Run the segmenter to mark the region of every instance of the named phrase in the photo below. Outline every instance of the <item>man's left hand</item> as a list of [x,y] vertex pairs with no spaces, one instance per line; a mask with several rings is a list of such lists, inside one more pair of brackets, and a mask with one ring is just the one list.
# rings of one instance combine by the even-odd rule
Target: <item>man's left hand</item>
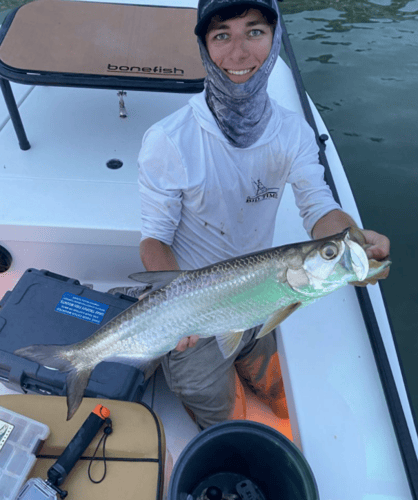
[[[369,259],[374,259],[378,261],[385,259],[389,256],[390,248],[390,242],[387,237],[371,230],[361,230],[366,240],[366,246],[365,250]],[[380,273],[370,278],[360,282],[358,281],[350,282],[351,285],[358,286],[366,286],[369,284],[375,285],[378,280],[387,278],[389,272],[389,268],[386,268]]]

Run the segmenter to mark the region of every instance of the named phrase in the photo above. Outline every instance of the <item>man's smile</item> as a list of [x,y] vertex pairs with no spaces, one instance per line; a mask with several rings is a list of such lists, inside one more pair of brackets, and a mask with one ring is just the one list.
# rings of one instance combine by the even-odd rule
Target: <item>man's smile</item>
[[226,72],[233,75],[243,75],[248,73],[254,70],[255,67],[252,67],[252,68],[240,70],[225,69]]

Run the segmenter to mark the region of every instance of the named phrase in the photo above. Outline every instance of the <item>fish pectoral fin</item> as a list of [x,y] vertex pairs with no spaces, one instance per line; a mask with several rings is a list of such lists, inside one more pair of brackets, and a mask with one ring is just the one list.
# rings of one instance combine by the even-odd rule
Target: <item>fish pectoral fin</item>
[[167,285],[174,280],[181,274],[186,271],[176,270],[178,271],[155,271],[134,273],[130,275],[129,274],[129,278],[136,281],[141,283],[146,284],[152,288],[147,290],[147,292],[150,293],[159,289]]
[[300,302],[293,303],[287,306],[276,311],[267,319],[262,328],[256,337],[257,339],[261,338],[269,333],[277,326],[295,311],[303,304],[299,301]]
[[220,350],[225,359],[231,356],[237,349],[241,341],[244,331],[238,332],[228,332],[224,334],[216,336],[217,342]]

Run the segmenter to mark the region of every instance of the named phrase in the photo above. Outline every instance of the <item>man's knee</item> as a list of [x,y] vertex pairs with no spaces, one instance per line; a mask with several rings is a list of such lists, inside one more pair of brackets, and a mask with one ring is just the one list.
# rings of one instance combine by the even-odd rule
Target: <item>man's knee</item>
[[206,428],[212,425],[228,420],[241,420],[246,418],[246,405],[244,389],[236,371],[234,369],[228,379],[228,383],[219,384],[199,388],[193,387],[189,387],[178,395],[184,405],[193,413],[196,423],[202,428]]

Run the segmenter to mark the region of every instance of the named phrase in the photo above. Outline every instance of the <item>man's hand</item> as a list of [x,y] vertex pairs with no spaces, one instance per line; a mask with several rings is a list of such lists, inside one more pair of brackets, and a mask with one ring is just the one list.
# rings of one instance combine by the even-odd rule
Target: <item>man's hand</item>
[[180,340],[175,349],[176,350],[182,352],[183,352],[188,348],[196,347],[195,346],[196,344],[199,339],[199,335],[191,335]]
[[[164,243],[152,238],[146,238],[140,242],[140,256],[143,264],[147,271],[165,271],[180,270],[174,255],[170,247]],[[181,352],[185,351],[188,347],[195,347],[199,337],[198,335],[191,335],[180,340],[175,349]]]
[[[390,248],[390,240],[385,236],[370,230],[360,230],[366,239],[366,245],[365,250],[369,259],[374,259],[378,261],[385,259],[389,256]],[[361,281],[350,282],[351,285],[358,286],[366,286],[369,284],[375,285],[378,280],[387,278],[389,272],[389,268],[386,268],[380,273],[376,275],[372,278]]]
[[[340,232],[350,226],[357,227],[353,219],[346,213],[340,210],[333,210],[317,221],[312,231],[312,235],[314,239],[320,239]],[[378,261],[385,259],[389,256],[390,246],[390,242],[387,237],[371,230],[360,230],[366,240],[366,245],[365,250],[369,259],[374,259]],[[387,277],[389,273],[388,268],[368,280],[352,282],[350,284],[357,286],[365,286],[368,284],[376,284],[379,279],[383,279]]]
[[390,243],[389,239],[385,236],[370,230],[361,230],[366,239],[366,243],[368,246],[366,249],[366,253],[369,259],[374,259],[378,261],[382,260],[388,257],[390,252]]

